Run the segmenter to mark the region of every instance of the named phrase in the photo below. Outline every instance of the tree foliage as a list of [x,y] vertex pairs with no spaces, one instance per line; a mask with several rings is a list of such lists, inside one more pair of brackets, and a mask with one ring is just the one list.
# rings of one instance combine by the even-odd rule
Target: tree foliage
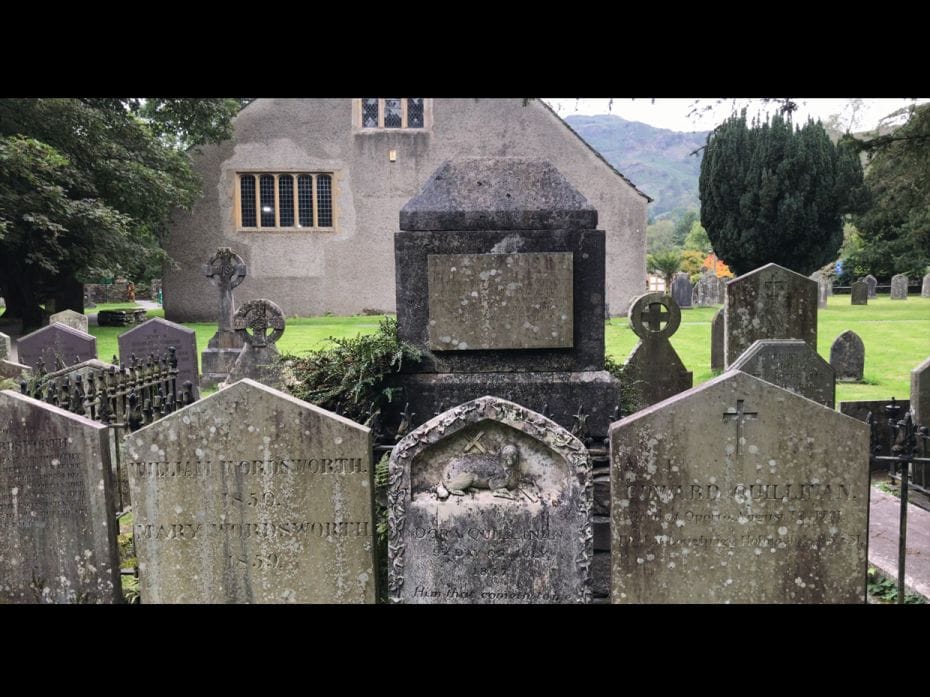
[[739,116],[730,118],[711,133],[708,139],[700,174],[701,221],[717,254],[739,275],[773,261],[806,275],[834,259],[842,241],[842,215],[863,209],[867,199],[857,152],[847,144],[833,145],[821,124],[810,121],[797,129],[790,119],[777,114],[764,122],[756,120],[748,126],[745,111]]
[[690,229],[684,240],[683,245],[684,249],[700,251],[706,254],[712,251],[712,245],[705,229],[698,220],[694,220]]
[[170,99],[146,100],[102,98],[0,99],[0,294],[7,300],[7,316],[21,317],[26,328],[41,324],[40,304],[53,301],[56,309],[82,310],[81,283],[101,275],[134,274],[159,265],[166,257],[160,246],[169,214],[177,207],[190,208],[200,192],[200,182],[192,170],[184,147],[221,140],[231,134],[231,120],[240,107],[233,99]]
[[647,255],[647,270],[651,273],[657,273],[663,276],[667,289],[671,288],[671,280],[675,273],[679,271],[682,259],[682,255],[679,250],[669,249],[652,254]]
[[870,273],[885,280],[898,272],[921,277],[930,263],[930,103],[915,108],[905,124],[891,133],[866,140],[847,138],[848,142],[872,155],[865,176],[865,182],[871,192],[872,207],[853,217],[858,239],[847,245],[846,267],[851,267],[856,277]]

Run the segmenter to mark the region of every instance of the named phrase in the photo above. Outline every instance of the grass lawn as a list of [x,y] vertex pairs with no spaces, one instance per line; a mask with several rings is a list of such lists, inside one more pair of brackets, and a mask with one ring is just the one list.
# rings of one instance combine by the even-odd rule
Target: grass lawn
[[[830,296],[828,306],[818,312],[818,352],[828,361],[832,341],[845,330],[852,329],[862,338],[865,346],[865,384],[837,383],[837,401],[871,399],[903,398],[909,394],[910,371],[930,355],[930,299],[911,296],[906,301],[892,301],[886,296],[870,299],[868,306],[852,306],[848,295]],[[375,331],[383,316],[325,316],[308,318],[288,318],[285,333],[277,345],[283,353],[303,354],[327,346],[329,337],[347,337]],[[710,323],[719,306],[683,310],[681,326],[671,340],[686,366],[693,371],[695,386],[713,377],[710,367]],[[613,318],[607,325],[605,335],[607,353],[623,362],[638,340],[625,318]],[[118,352],[116,337],[127,329],[115,327],[91,327],[92,332],[98,339],[98,356],[108,357]],[[198,351],[202,351],[217,328],[213,323],[186,324],[197,332]],[[149,311],[149,316],[163,316],[163,310]]]

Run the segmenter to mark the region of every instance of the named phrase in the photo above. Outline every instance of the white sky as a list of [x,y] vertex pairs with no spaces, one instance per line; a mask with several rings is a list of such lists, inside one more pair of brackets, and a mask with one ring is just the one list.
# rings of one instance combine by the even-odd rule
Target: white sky
[[[610,113],[631,121],[639,121],[657,127],[680,131],[710,130],[727,118],[731,114],[735,101],[737,113],[743,106],[750,106],[749,115],[753,114],[753,106],[760,106],[760,100],[741,99],[727,100],[702,117],[689,117],[688,113],[697,100],[699,108],[717,103],[715,98],[687,99],[657,98],[621,98],[617,97],[609,108],[610,99],[544,98],[562,118],[575,114],[593,115]],[[791,98],[801,106],[794,118],[795,123],[804,123],[809,115],[815,119],[820,118],[824,123],[831,114],[838,114],[842,116],[841,124],[857,131],[875,128],[881,118],[898,109],[915,102],[907,99],[862,99],[862,108],[855,115],[855,123],[849,124],[854,115],[850,99],[822,98]],[[762,105],[760,109],[773,111],[775,107]],[[920,98],[917,103],[927,102],[928,98]]]

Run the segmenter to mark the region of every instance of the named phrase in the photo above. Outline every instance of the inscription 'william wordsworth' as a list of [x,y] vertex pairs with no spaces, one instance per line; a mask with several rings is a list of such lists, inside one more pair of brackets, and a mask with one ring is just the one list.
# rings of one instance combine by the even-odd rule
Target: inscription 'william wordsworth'
[[202,478],[211,477],[218,473],[235,475],[320,474],[368,474],[367,462],[361,458],[333,457],[319,457],[317,458],[290,458],[266,460],[233,460],[207,461],[195,460],[173,461],[145,461],[128,463],[137,477],[150,479],[165,478]]

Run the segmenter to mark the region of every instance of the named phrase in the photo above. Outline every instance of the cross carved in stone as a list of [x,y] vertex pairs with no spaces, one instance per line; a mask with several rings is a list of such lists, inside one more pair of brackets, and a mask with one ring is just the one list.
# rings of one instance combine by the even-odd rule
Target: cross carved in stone
[[758,416],[758,412],[749,412],[745,411],[743,406],[745,400],[738,399],[737,402],[736,410],[723,413],[723,418],[724,422],[731,420],[736,420],[736,454],[740,453],[740,442],[742,435],[742,427],[744,419],[748,418],[755,420]]
[[640,313],[641,318],[647,325],[649,330],[653,332],[657,332],[661,331],[665,323],[667,323],[670,315],[663,304],[655,302],[648,305],[648,309]]
[[247,273],[245,264],[240,256],[227,247],[220,247],[217,252],[203,267],[203,272],[209,279],[212,284],[218,287],[219,293],[219,312],[218,323],[220,331],[232,331],[234,308],[233,289],[243,281]]
[[[258,299],[246,303],[239,308],[234,318],[233,328],[240,334],[245,342],[255,347],[264,347],[270,344],[274,344],[283,334],[285,323],[282,309],[270,300]],[[253,333],[249,334],[249,328]]]

